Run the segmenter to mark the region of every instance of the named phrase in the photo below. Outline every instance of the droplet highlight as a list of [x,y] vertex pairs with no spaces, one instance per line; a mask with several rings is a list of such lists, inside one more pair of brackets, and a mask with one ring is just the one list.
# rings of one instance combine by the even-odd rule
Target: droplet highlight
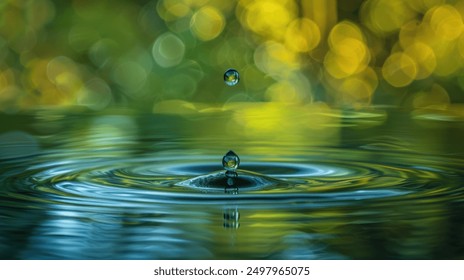
[[228,69],[224,74],[224,82],[229,86],[233,86],[237,84],[238,84],[240,77],[239,78],[239,73],[237,70],[233,69]]

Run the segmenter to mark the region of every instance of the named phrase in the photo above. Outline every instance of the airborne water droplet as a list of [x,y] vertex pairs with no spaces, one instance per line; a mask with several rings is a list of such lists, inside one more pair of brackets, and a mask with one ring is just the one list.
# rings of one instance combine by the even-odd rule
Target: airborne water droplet
[[228,69],[224,74],[224,82],[229,86],[233,86],[237,84],[238,84],[239,80],[239,72],[234,69]]
[[240,161],[240,160],[237,154],[236,155],[233,151],[230,151],[223,157],[222,161],[223,167],[228,171],[233,171],[233,172],[239,167]]

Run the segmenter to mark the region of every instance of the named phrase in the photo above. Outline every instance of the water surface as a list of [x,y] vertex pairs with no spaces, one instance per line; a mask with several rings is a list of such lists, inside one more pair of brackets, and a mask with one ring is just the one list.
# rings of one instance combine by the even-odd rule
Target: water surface
[[[300,115],[285,111],[277,118],[274,111],[271,115],[254,114],[251,108],[239,113],[235,111],[215,111],[191,114],[139,114],[132,112],[81,113],[37,112],[25,115],[0,115],[0,217],[0,258],[6,259],[464,259],[464,165],[462,140],[464,135],[464,121],[438,117],[428,118],[394,109],[368,111],[318,111]],[[250,184],[236,189],[195,183],[192,178],[209,174],[222,174],[221,158],[231,148],[241,157],[238,178],[251,178]]]

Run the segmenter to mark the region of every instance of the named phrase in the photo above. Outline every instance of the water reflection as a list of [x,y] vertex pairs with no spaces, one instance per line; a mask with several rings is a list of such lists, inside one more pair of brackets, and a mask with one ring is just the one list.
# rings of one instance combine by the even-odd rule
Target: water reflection
[[223,218],[224,216],[224,228],[228,228],[235,229],[239,228],[240,224],[240,213],[237,206],[233,207],[227,207],[224,211]]
[[7,132],[3,133],[0,133],[0,159],[11,159],[24,157],[28,157],[36,155],[40,152],[39,144],[36,138],[32,135],[28,133],[21,131],[17,131],[12,131]]
[[[4,222],[0,226],[0,258],[5,259],[308,259],[401,259],[462,258],[463,212],[464,192],[461,187],[464,168],[462,138],[464,131],[454,123],[433,128],[415,125],[416,119],[408,118],[395,111],[383,116],[348,113],[328,112],[331,126],[328,130],[338,132],[312,136],[316,128],[300,127],[298,131],[309,140],[303,143],[293,136],[282,142],[264,141],[260,135],[247,134],[248,141],[213,137],[227,131],[228,127],[202,135],[202,127],[214,127],[225,119],[230,119],[230,112],[226,111],[207,117],[188,118],[170,115],[48,116],[41,118],[20,117],[19,126],[2,131],[1,151],[0,202]],[[226,176],[219,162],[230,146],[240,152],[240,167],[233,178]],[[328,139],[328,145],[319,145],[319,139]],[[234,179],[232,186],[228,186],[227,179]]]

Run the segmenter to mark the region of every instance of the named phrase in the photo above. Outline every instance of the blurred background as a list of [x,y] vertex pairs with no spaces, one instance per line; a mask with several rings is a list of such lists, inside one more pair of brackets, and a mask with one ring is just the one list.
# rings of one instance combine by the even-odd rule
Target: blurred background
[[[0,202],[4,222],[0,224],[0,259],[159,258],[251,258],[464,259],[464,174],[464,0],[67,0],[0,0]],[[184,188],[175,185],[181,181],[221,169],[221,158],[231,149],[241,157],[241,168],[288,182],[272,188],[253,189],[244,199],[222,198],[195,186]],[[241,79],[236,86],[227,86],[222,77],[228,68],[238,69]]]
[[[45,0],[2,0],[0,4],[0,112],[11,114],[45,108],[81,108],[96,111],[117,107],[150,112],[182,112],[211,110],[240,102],[266,102],[272,106],[317,104],[321,106],[358,109],[380,105],[392,105],[415,110],[420,109],[447,111],[460,116],[464,115],[464,35],[463,30],[464,0],[359,0],[347,1],[325,0],[266,0],[244,1],[200,0],[103,0],[99,1],[87,0],[57,1]],[[233,87],[225,86],[222,73],[229,68],[236,68],[241,74],[240,84]]]

